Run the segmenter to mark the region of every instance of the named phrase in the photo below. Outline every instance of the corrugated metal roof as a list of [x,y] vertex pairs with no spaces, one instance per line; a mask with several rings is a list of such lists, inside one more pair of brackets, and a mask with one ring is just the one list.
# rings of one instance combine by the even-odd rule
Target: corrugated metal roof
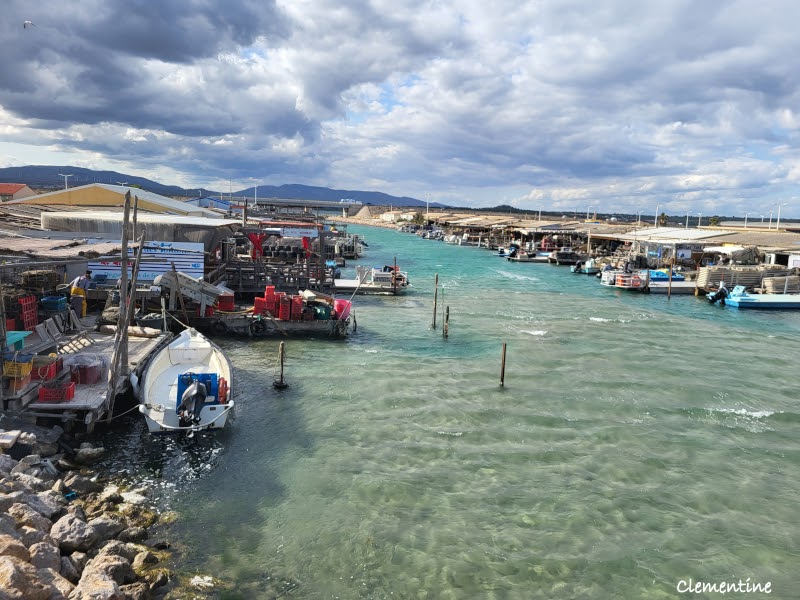
[[[139,212],[137,215],[137,221],[141,223],[177,224],[184,225],[200,225],[210,227],[220,227],[228,225],[237,225],[241,224],[241,219],[210,218],[206,217],[147,213]],[[89,210],[85,211],[59,212],[58,217],[80,219],[114,221],[115,222],[123,220],[124,216],[123,212],[94,211]]]
[[0,238],[0,254],[25,256],[30,258],[43,260],[50,259],[76,259],[100,256],[118,255],[122,251],[120,242],[89,243],[83,238],[77,238],[72,240],[56,239],[41,239],[18,237],[12,238]]

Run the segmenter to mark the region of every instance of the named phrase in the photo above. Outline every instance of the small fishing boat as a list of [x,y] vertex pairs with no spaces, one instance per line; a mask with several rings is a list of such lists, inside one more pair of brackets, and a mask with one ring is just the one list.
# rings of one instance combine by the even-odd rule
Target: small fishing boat
[[592,258],[590,258],[584,262],[579,261],[570,267],[572,273],[577,273],[582,274],[595,275],[600,272],[600,268],[596,266],[596,261]]
[[559,265],[573,265],[579,261],[583,260],[584,257],[570,248],[565,247],[552,252],[549,258],[549,262]]
[[356,279],[334,279],[335,290],[339,292],[365,294],[399,294],[405,292],[409,285],[408,274],[391,265],[386,265],[382,267],[374,267],[356,266]]
[[614,287],[622,289],[637,291],[649,291],[649,273],[646,269],[641,271],[625,272],[617,272],[615,278]]
[[713,303],[719,300],[722,304],[741,309],[751,308],[756,309],[800,309],[800,294],[782,294],[778,293],[764,294],[751,293],[747,292],[745,286],[739,285],[729,292],[723,285],[716,292],[706,295],[709,302]]
[[232,369],[230,362],[220,348],[195,329],[188,327],[155,354],[145,368],[139,385],[140,413],[144,415],[150,433],[166,433],[210,431],[222,429],[233,406]]
[[512,256],[505,257],[510,261],[523,262],[546,263],[549,262],[549,257],[551,253],[542,251],[531,252],[523,250],[519,250]]

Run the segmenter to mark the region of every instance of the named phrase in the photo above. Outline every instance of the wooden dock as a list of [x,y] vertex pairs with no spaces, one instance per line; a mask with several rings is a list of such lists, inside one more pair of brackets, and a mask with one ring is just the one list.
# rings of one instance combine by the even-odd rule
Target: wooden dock
[[[103,375],[97,383],[76,383],[74,396],[71,400],[57,401],[39,401],[39,389],[44,381],[36,381],[16,395],[5,395],[7,411],[28,416],[60,419],[65,423],[82,421],[90,431],[94,424],[106,417],[109,407],[107,370],[103,369]],[[80,360],[80,355],[101,355],[110,359],[114,349],[115,336],[94,331],[85,331],[59,345],[59,355],[63,358],[65,367],[51,381],[70,381],[70,364]],[[128,374],[135,373],[139,376],[149,357],[163,344],[167,343],[172,337],[172,333],[164,333],[154,338],[128,337]],[[120,378],[115,393],[123,393],[130,384],[130,375]]]

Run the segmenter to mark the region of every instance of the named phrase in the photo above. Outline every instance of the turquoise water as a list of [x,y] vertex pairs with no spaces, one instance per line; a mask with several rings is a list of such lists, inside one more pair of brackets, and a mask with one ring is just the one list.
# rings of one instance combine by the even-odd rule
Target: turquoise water
[[[151,440],[137,419],[118,441],[112,465],[147,483],[162,503],[182,516],[172,534],[186,545],[185,569],[225,580],[225,598],[428,598],[467,599],[720,597],[716,594],[680,594],[675,586],[684,581],[770,583],[772,593],[734,596],[795,599],[800,593],[800,452],[795,361],[800,349],[800,314],[735,311],[689,296],[665,297],[618,291],[554,265],[506,262],[485,249],[451,246],[388,230],[350,227],[370,242],[363,264],[392,263],[409,272],[413,291],[399,298],[355,297],[358,331],[346,340],[288,340],[285,392],[272,390],[278,341],[222,340],[236,367],[237,405],[230,427],[213,440]],[[450,337],[431,329],[434,277],[439,273],[441,303],[450,309]],[[504,387],[499,386],[502,342],[508,343]]]

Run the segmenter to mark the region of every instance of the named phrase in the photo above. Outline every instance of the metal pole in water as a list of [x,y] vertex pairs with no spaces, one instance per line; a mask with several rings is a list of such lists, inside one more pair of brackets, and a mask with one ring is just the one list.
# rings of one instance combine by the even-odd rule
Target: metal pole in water
[[446,309],[445,313],[445,317],[443,325],[443,337],[447,339],[449,332],[449,306],[447,306]]
[[439,273],[435,274],[434,289],[433,314],[432,329],[436,330],[436,316],[437,312],[438,290],[438,274]]
[[504,385],[504,379],[506,359],[506,350],[507,346],[505,342],[503,342],[502,347],[502,356],[501,365],[500,384],[502,388]]

